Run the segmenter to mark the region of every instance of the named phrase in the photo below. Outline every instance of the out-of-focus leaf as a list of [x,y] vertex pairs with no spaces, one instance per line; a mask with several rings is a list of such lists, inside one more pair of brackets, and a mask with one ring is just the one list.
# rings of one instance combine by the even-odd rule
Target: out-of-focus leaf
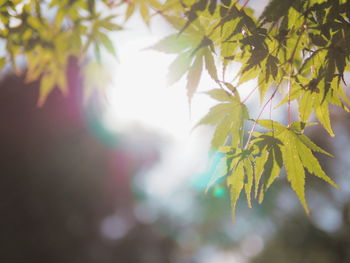
[[172,85],[183,77],[191,65],[192,59],[189,52],[185,52],[180,54],[179,54],[175,60],[171,63],[168,69],[168,73],[167,78],[168,85]]
[[131,17],[135,11],[135,4],[132,2],[128,2],[128,6],[125,14],[125,21],[129,20],[130,16]]
[[218,80],[217,71],[214,59],[212,54],[208,48],[207,48],[204,53],[205,61],[205,67],[212,79],[216,81]]
[[48,96],[54,88],[55,86],[55,78],[54,74],[50,73],[47,73],[43,75],[41,81],[40,80],[40,85],[39,98],[37,104],[39,107],[43,106]]
[[149,48],[162,52],[167,53],[173,54],[179,53],[187,49],[191,46],[191,43],[189,39],[182,34],[181,35],[175,34],[167,36],[154,45]]
[[117,55],[113,44],[109,37],[105,34],[101,32],[96,32],[96,36],[101,44],[105,47],[105,49],[115,57],[117,57]]
[[202,72],[203,64],[203,57],[200,53],[195,59],[192,66],[190,68],[188,72],[187,79],[187,85],[186,87],[187,91],[187,95],[189,99],[190,102],[194,94],[197,90],[197,88],[199,84]]
[[230,188],[231,204],[232,214],[233,220],[235,217],[235,210],[237,201],[239,197],[244,186],[244,167],[243,162],[239,162],[239,164],[235,168],[232,173],[228,178],[227,183]]
[[2,57],[1,59],[0,57],[0,70],[3,68],[6,62],[6,58]]
[[150,21],[150,16],[148,7],[145,2],[141,2],[140,7],[140,13],[142,18],[147,25],[149,25]]
[[222,89],[213,89],[204,93],[208,94],[211,98],[212,98],[216,100],[224,102],[225,101],[230,101],[232,99],[232,95],[231,95],[226,91]]

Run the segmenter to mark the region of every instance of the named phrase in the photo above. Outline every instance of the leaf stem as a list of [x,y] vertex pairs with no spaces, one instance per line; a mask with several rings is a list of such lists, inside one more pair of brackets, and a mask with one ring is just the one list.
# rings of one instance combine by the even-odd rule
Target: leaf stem
[[291,78],[290,80],[291,76],[290,74],[288,82],[288,109],[287,107],[288,115],[288,127],[290,127],[291,123]]
[[288,120],[288,127],[290,127],[291,123],[291,78],[293,74],[293,60],[296,53],[297,48],[300,42],[302,36],[305,32],[306,24],[306,17],[304,17],[304,21],[302,26],[301,28],[303,29],[298,36],[297,40],[290,57],[288,61],[289,62],[291,67],[289,75],[288,84],[288,104],[287,108]]
[[246,0],[242,6],[242,8],[245,8],[247,4],[248,4],[250,0]]
[[244,104],[245,104],[247,100],[251,97],[258,88],[259,86],[259,84],[255,86],[252,90],[245,98],[242,102]]
[[246,102],[259,87],[266,79],[264,76],[264,79],[260,80],[260,82],[258,82],[258,83],[253,89],[246,97],[242,102],[242,103],[246,103]]
[[244,148],[245,149],[247,149],[252,139],[252,133],[254,132],[257,122],[260,118],[266,107],[272,100],[276,94],[279,88],[282,81],[282,78],[276,87],[274,91],[270,97],[263,106],[260,111],[249,133],[248,139],[246,144]]

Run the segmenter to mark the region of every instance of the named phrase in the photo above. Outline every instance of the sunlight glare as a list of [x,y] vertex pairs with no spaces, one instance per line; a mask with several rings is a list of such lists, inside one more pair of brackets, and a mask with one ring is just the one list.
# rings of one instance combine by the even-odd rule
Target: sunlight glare
[[189,110],[185,90],[175,86],[167,87],[166,82],[167,67],[175,57],[144,48],[156,42],[159,38],[150,37],[133,39],[119,46],[120,56],[120,63],[112,66],[116,69],[113,71],[114,80],[114,84],[108,91],[108,99],[109,105],[107,109],[105,119],[107,127],[113,130],[122,130],[133,124],[143,125],[156,131],[176,138],[181,137],[188,136],[191,127],[189,117]]

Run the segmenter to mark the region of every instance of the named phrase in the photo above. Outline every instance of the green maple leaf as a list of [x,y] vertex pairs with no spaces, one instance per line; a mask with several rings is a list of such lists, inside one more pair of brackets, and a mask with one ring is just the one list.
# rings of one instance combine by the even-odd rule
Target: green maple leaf
[[[254,163],[255,162],[254,172],[255,180],[255,198],[258,198],[259,188],[260,188],[260,192],[259,197],[264,197],[263,196],[263,193],[268,189],[278,176],[283,165],[282,158],[282,154],[280,148],[282,142],[274,137],[275,132],[270,134],[268,133],[255,133],[260,135],[255,139],[251,142],[257,147]],[[266,182],[264,182],[259,186],[262,178],[264,178]],[[260,198],[260,202],[263,200]]]
[[249,208],[251,205],[251,191],[253,184],[253,166],[252,159],[251,150],[239,150],[239,153],[235,155],[231,162],[230,167],[231,171],[227,179],[227,183],[230,189],[231,204],[233,220],[235,217],[235,210],[237,202],[243,189],[244,188]]
[[237,166],[235,168],[232,174],[228,177],[227,182],[227,183],[230,188],[231,206],[233,220],[235,217],[235,211],[237,200],[238,200],[242,190],[244,186],[244,166],[243,162],[239,162]]
[[216,127],[212,140],[212,149],[217,149],[222,146],[226,143],[229,137],[231,138],[231,146],[236,147],[240,144],[242,135],[242,129],[244,120],[249,118],[247,109],[245,105],[241,103],[240,99],[238,94],[230,94],[223,90],[220,96],[217,90],[211,94],[217,93],[213,96],[219,96],[225,102],[216,105],[209,110],[208,114],[201,119],[197,125],[215,125]]
[[[287,178],[290,183],[293,190],[297,195],[307,214],[309,213],[309,211],[305,196],[305,169],[310,173],[322,179],[338,189],[337,184],[328,177],[311,151],[321,152],[328,155],[331,155],[319,147],[303,134],[301,128],[304,128],[305,124],[298,122],[293,123],[290,127],[283,126],[282,124],[269,120],[258,120],[258,124],[272,131],[261,135],[255,139],[254,143],[263,151],[268,151],[255,158],[255,188],[257,189],[262,172],[262,166],[264,166],[264,170],[269,168],[268,162],[276,162],[277,165],[273,164],[272,167],[279,168],[274,170],[270,169],[271,175],[267,185],[269,186],[277,176],[281,167],[277,164],[281,162],[276,158],[280,158],[279,154],[282,153],[282,161],[286,170]],[[267,142],[267,138],[272,141],[271,136],[275,137],[275,142],[271,144]]]
[[301,161],[297,146],[296,145],[296,139],[292,131],[288,130],[284,132],[279,137],[283,143],[283,147],[281,147],[282,154],[284,165],[286,169],[287,174],[287,178],[290,183],[293,190],[295,192],[304,208],[307,214],[309,214],[309,209],[306,202],[305,195],[305,173],[303,164]]

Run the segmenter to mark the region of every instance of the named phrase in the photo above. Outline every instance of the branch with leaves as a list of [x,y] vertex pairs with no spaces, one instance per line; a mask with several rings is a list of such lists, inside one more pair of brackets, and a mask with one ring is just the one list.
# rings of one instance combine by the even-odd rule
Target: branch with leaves
[[[199,1],[178,1],[177,8],[163,16],[180,32],[163,40],[154,46],[156,50],[172,53],[180,53],[170,68],[179,70],[170,70],[170,76],[176,76],[175,81],[187,74],[188,83],[187,88],[190,101],[197,89],[202,68],[202,63],[194,62],[200,60],[204,54],[211,59],[205,59],[205,66],[212,78],[219,84],[224,83],[224,86],[206,93],[214,99],[219,101],[198,124],[216,126],[211,145],[212,149],[224,153],[224,161],[219,164],[225,168],[216,170],[225,172],[214,175],[210,185],[224,176],[231,191],[232,209],[235,210],[237,200],[244,188],[249,207],[252,196],[261,202],[265,193],[284,168],[289,182],[307,213],[309,213],[305,197],[305,187],[306,173],[315,175],[334,186],[338,187],[324,172],[313,152],[319,152],[330,155],[316,145],[304,135],[304,129],[311,124],[309,120],[313,111],[318,120],[331,136],[334,136],[330,121],[329,104],[333,104],[347,111],[350,102],[345,92],[344,72],[349,69],[350,48],[348,44],[350,40],[350,1],[300,0],[270,1],[259,18],[254,17],[253,10],[246,7],[248,0],[241,4],[237,1],[197,0]],[[286,126],[271,120],[259,120],[263,112],[278,92],[282,94],[287,93],[278,106],[287,105]],[[259,91],[262,107],[256,119],[251,119],[245,103],[257,89]],[[238,92],[248,80],[258,79],[258,86],[242,102]],[[241,69],[229,84],[224,78],[227,67],[232,62],[241,62]],[[291,122],[291,101],[297,101],[299,113],[299,121]],[[219,59],[223,76],[221,80],[217,77],[218,66],[213,62]],[[246,137],[245,122],[253,122],[251,129]],[[265,132],[255,131],[257,125],[267,130]],[[169,50],[169,46],[181,47],[181,50]],[[177,1],[168,0],[164,6],[172,4]],[[251,193],[254,186],[254,194]]]

